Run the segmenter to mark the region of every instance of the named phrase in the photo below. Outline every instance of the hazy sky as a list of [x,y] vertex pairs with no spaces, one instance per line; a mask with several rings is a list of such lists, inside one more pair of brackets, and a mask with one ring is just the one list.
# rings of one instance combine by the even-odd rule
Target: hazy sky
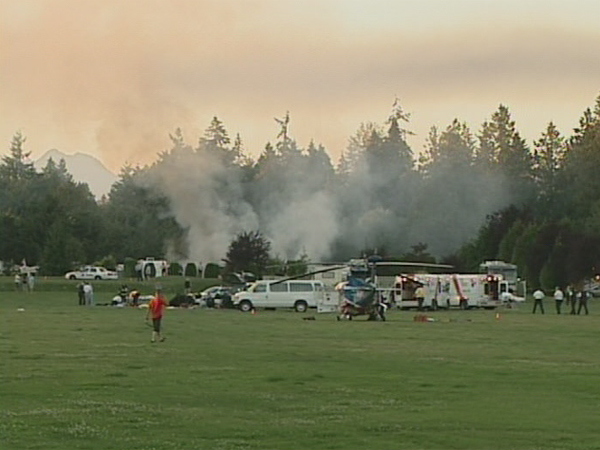
[[552,120],[568,136],[586,107],[591,107],[600,93],[600,1],[596,0],[247,0],[0,0],[0,141],[5,154],[16,130],[27,136],[26,148],[35,158],[52,147],[67,153],[82,151],[98,157],[115,172],[126,162],[146,164],[171,145],[167,135],[180,126],[187,141],[194,145],[215,114],[224,122],[232,137],[239,131],[248,153],[257,157],[267,141],[275,141],[278,130],[274,119],[290,111],[290,135],[305,147],[311,138],[324,145],[335,162],[362,121],[384,122],[396,96],[412,116],[409,128],[417,134],[409,140],[414,150],[421,151],[430,126],[446,127],[456,116],[476,131],[501,103],[508,106],[520,132],[531,144]]

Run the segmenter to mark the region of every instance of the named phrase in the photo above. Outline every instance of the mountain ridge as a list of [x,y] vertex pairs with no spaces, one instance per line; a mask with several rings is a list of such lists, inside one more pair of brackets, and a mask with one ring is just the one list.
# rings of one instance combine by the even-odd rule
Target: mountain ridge
[[104,195],[108,195],[112,186],[119,178],[104,166],[102,162],[93,156],[82,152],[77,152],[70,155],[62,152],[56,149],[50,149],[34,161],[34,167],[38,170],[43,169],[47,163],[48,159],[52,158],[56,164],[62,159],[64,159],[67,169],[72,176],[74,181],[87,184],[90,190],[98,200]]

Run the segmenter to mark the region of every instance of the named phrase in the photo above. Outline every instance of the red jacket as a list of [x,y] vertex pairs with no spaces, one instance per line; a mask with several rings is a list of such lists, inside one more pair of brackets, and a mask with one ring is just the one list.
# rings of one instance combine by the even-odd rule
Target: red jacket
[[157,319],[162,318],[164,311],[165,307],[169,305],[165,298],[162,294],[158,294],[155,298],[150,301],[149,306],[153,319]]

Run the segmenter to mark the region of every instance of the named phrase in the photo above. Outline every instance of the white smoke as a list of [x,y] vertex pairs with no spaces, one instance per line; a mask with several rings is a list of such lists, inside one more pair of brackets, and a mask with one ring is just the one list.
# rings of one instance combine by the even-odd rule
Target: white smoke
[[364,249],[379,249],[390,255],[400,255],[419,242],[427,243],[429,252],[435,256],[447,255],[475,236],[487,216],[510,203],[504,180],[464,171],[458,174],[453,170],[446,170],[424,181],[413,175],[393,177],[389,186],[360,164],[345,183],[324,181],[322,172],[309,165],[315,161],[302,157],[289,158],[284,165],[267,165],[258,169],[265,171],[257,174],[254,168],[247,172],[237,165],[225,164],[217,151],[195,150],[188,146],[181,145],[160,158],[151,168],[148,180],[149,186],[168,199],[171,213],[185,233],[186,258],[203,262],[218,262],[224,258],[232,241],[240,232],[259,231],[271,242],[271,256],[289,260],[306,256],[312,261],[356,257]]
[[336,204],[335,200],[327,193],[320,191],[305,198],[295,199],[286,205],[269,223],[267,234],[272,239],[272,249],[275,254],[288,259],[295,259],[304,254],[308,255],[311,260],[321,260],[329,256],[331,249],[331,245],[338,235],[338,222]]
[[258,218],[250,204],[243,200],[242,189],[239,178],[224,166],[216,156],[206,152],[199,154],[188,149],[175,152],[153,167],[151,181],[168,199],[173,216],[177,222],[187,233],[187,258],[197,261],[220,261],[225,255],[228,247],[234,236],[243,230],[253,230],[258,228]]

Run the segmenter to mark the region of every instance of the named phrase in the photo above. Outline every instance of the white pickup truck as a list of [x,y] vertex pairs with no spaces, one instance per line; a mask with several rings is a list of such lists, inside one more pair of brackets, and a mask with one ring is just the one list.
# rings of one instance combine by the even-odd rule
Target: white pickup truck
[[71,280],[114,280],[118,279],[118,272],[110,271],[103,267],[93,266],[86,266],[77,271],[68,272],[65,274],[65,278]]

